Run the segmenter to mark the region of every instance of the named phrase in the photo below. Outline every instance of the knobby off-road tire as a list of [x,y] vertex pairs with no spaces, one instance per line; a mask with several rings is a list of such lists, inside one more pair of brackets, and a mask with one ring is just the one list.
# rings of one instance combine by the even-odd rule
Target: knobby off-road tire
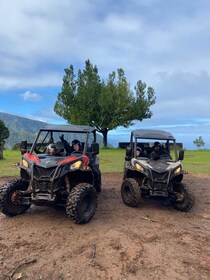
[[1,212],[8,216],[13,216],[25,213],[29,208],[30,208],[31,204],[22,204],[21,205],[20,200],[22,196],[22,191],[26,191],[29,183],[23,180],[14,180],[6,183],[3,187],[0,197],[0,208]]
[[173,189],[177,197],[177,198],[174,202],[172,199],[171,203],[173,207],[179,211],[185,212],[190,210],[193,207],[195,200],[192,194],[191,195],[187,188],[183,183],[176,183],[175,185],[174,183]]
[[4,189],[4,187],[0,187],[0,213],[1,211],[1,205],[2,197],[2,193]]
[[77,185],[71,190],[71,191],[67,199],[66,206],[66,212],[67,214],[70,218],[72,220],[76,223],[81,224],[87,223],[94,215],[96,210],[97,204],[97,193],[94,187],[91,185],[87,183],[81,183]]
[[121,195],[124,203],[129,206],[132,207],[137,207],[141,199],[141,192],[140,187],[135,179],[129,178],[128,178],[124,180],[121,187]]

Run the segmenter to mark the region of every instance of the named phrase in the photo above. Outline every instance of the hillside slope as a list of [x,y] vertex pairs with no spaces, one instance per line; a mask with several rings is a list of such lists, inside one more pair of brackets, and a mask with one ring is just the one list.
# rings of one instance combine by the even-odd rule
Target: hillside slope
[[25,140],[27,139],[31,143],[34,139],[36,134],[39,129],[47,125],[47,123],[30,119],[9,114],[0,112],[0,120],[2,120],[5,124],[5,126],[9,129],[10,135],[8,139],[6,139],[6,142],[5,147],[8,148],[12,148],[16,143],[20,143],[21,140]]

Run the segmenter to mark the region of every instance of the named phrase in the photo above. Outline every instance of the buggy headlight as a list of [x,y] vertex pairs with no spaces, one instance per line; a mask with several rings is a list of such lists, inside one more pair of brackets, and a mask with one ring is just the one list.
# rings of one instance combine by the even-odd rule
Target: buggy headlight
[[28,163],[24,158],[22,161],[22,166],[25,166],[23,167],[28,168]]
[[70,165],[70,170],[73,170],[71,171],[75,170],[80,169],[82,165],[82,161],[80,161],[82,160],[78,161]]
[[134,165],[136,170],[142,172],[144,171],[144,169],[137,161]]
[[176,174],[180,173],[182,169],[181,169],[180,165],[177,169],[175,169],[174,173]]

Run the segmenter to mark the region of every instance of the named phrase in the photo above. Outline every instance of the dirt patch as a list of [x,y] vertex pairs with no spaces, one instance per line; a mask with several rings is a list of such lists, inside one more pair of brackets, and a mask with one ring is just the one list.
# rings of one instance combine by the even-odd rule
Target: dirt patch
[[[123,204],[120,193],[120,188],[122,181],[122,173],[114,174],[110,173],[102,175],[102,191],[100,195],[96,214],[89,224],[77,225],[70,221],[66,215],[64,210],[44,207],[32,207],[26,214],[10,218],[0,214],[0,279],[65,279],[111,279],[115,280],[138,279],[174,279],[178,280],[185,279],[210,279],[210,177],[194,176],[187,174],[184,180],[195,197],[196,203],[193,209],[187,213],[181,213],[156,201],[146,200],[137,208],[130,208]],[[0,178],[0,186],[4,182],[9,178]]]

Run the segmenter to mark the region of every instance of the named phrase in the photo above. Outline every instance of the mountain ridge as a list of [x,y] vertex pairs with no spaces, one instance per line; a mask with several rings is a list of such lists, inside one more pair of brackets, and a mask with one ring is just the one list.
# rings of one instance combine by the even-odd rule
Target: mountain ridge
[[5,148],[7,148],[11,149],[15,144],[19,143],[23,140],[27,140],[29,142],[33,142],[37,132],[41,128],[50,124],[41,121],[33,120],[28,118],[10,114],[2,112],[0,112],[0,120],[2,120],[5,124],[5,126],[9,129],[10,135],[8,139],[6,139]]
[[[0,119],[4,122],[6,127],[8,128],[10,133],[9,138],[5,140],[5,148],[8,149],[12,149],[15,144],[19,143],[23,140],[27,140],[29,143],[34,141],[35,137],[39,130],[45,126],[50,125],[50,124],[45,122],[34,120],[28,118],[2,112],[0,112]],[[102,136],[98,134],[97,135],[97,142],[98,140],[100,146],[102,146]]]

